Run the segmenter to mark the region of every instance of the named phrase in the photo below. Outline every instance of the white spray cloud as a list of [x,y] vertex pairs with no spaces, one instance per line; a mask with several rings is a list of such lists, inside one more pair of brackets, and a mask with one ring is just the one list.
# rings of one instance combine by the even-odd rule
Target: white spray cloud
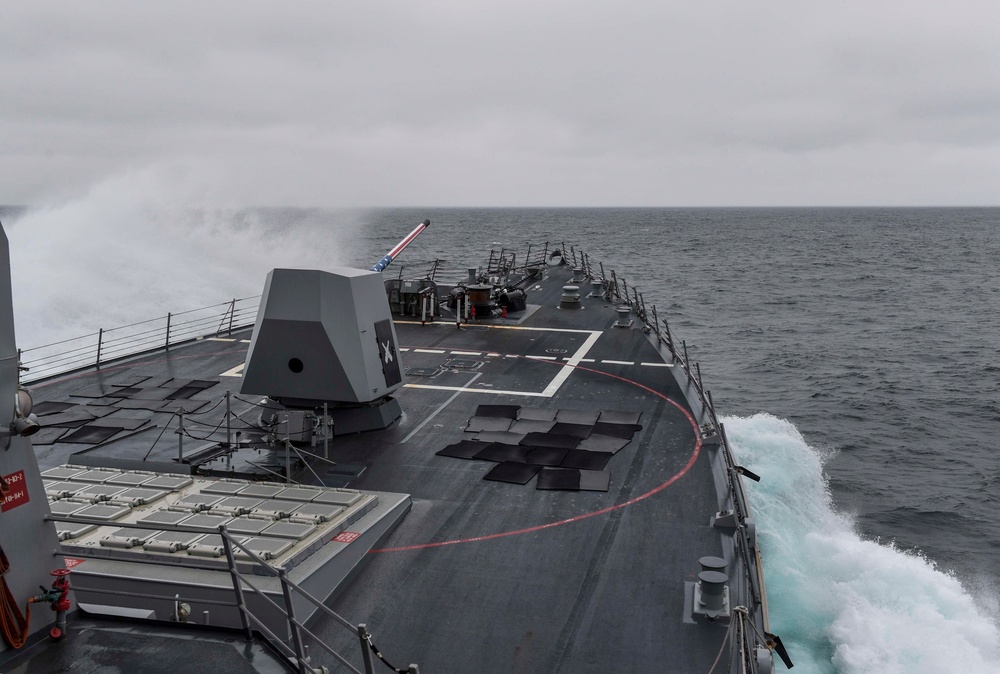
[[19,345],[30,347],[176,312],[260,294],[267,271],[275,267],[330,268],[350,258],[342,250],[358,227],[357,213],[326,211],[312,218],[308,228],[295,221],[301,213],[278,209],[245,211],[227,206],[215,189],[222,178],[211,164],[172,162],[120,174],[96,183],[84,195],[30,211],[7,227],[11,249],[15,315]]

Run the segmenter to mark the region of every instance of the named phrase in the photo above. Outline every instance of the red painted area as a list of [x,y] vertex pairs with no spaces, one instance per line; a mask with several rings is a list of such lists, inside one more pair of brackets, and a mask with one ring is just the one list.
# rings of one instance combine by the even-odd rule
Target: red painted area
[[[577,365],[572,367],[585,371],[610,377],[636,386],[662,399],[676,407],[688,420],[694,432],[695,444],[687,462],[682,469],[661,484],[641,495],[624,502],[557,521],[517,530],[502,532],[467,538],[371,550],[372,553],[396,552],[411,551],[453,545],[485,541],[540,531],[580,521],[634,505],[664,490],[676,482],[692,468],[700,453],[702,446],[698,425],[692,414],[679,403],[660,392],[632,380],[592,368]],[[567,364],[533,359],[532,362],[555,364],[561,367]]]
[[8,486],[9,490],[0,507],[0,512],[6,512],[12,509],[29,502],[29,497],[24,476],[24,471],[21,470],[3,477]]
[[336,542],[347,543],[352,542],[358,538],[361,534],[357,532],[343,531],[331,540]]
[[70,570],[83,563],[85,560],[83,559],[66,557],[64,559],[66,568]]

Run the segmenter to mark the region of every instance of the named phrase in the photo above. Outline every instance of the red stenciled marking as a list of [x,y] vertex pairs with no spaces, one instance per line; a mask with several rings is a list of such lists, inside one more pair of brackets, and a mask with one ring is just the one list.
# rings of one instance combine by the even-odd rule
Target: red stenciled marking
[[0,506],[0,512],[6,512],[30,501],[24,477],[24,471],[21,470],[2,477],[7,484],[8,491]]
[[65,557],[65,568],[72,569],[80,564],[84,563],[84,559]]
[[[535,532],[569,524],[631,506],[659,493],[673,484],[686,474],[693,466],[699,455],[702,447],[698,425],[692,414],[680,404],[662,393],[630,379],[591,368],[578,365],[571,367],[620,380],[642,389],[662,399],[676,407],[687,419],[691,425],[696,439],[694,448],[687,462],[681,470],[659,485],[641,495],[624,502],[561,520],[521,529],[466,538],[396,547],[370,550],[373,553],[398,552],[409,551],[484,541]],[[532,362],[555,364],[561,367],[567,364],[556,362],[532,359]]]
[[358,538],[361,534],[357,532],[343,531],[331,540],[336,542],[347,543],[352,542]]

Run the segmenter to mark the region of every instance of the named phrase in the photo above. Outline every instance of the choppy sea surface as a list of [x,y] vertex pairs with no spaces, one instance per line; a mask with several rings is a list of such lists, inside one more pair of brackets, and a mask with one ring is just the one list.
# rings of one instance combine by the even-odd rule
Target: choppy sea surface
[[372,264],[423,218],[433,224],[385,273],[404,265],[415,272],[435,257],[454,270],[485,263],[484,251],[502,246],[522,254],[529,241],[571,246],[639,288],[698,363],[741,462],[764,479],[747,487],[763,540],[772,629],[783,637],[800,672],[1000,672],[1000,519],[997,515],[1000,478],[1000,209],[399,209],[360,211],[283,209],[202,211],[120,200],[109,190],[77,203],[6,214],[5,223],[14,256],[15,304],[19,343],[23,348],[159,315],[260,293],[265,273],[274,266],[319,267]]

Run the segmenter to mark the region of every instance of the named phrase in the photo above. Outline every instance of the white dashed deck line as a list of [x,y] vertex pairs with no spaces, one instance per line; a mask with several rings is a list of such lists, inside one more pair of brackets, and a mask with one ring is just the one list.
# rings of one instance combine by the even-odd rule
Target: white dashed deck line
[[[604,332],[600,331],[561,329],[552,329],[517,326],[488,326],[489,329],[497,329],[578,334],[588,335],[584,342],[574,354],[569,358],[542,392],[488,389],[422,384],[404,384],[406,388],[492,394],[497,395],[516,395],[534,397],[552,397],[573,372],[575,366],[582,362],[595,362],[595,359],[585,359],[586,355]],[[503,354],[503,358],[523,358],[548,361],[558,361],[559,357],[512,354]],[[444,354],[445,350],[421,349],[414,347],[413,352]],[[455,355],[482,355],[482,352],[459,352],[451,351]],[[491,356],[500,357],[499,353],[491,354]]]
[[602,360],[601,362],[602,364],[625,365],[629,366],[634,365],[634,361],[607,360]]
[[674,367],[673,363],[653,362],[641,362],[640,364],[641,366],[656,367]]

